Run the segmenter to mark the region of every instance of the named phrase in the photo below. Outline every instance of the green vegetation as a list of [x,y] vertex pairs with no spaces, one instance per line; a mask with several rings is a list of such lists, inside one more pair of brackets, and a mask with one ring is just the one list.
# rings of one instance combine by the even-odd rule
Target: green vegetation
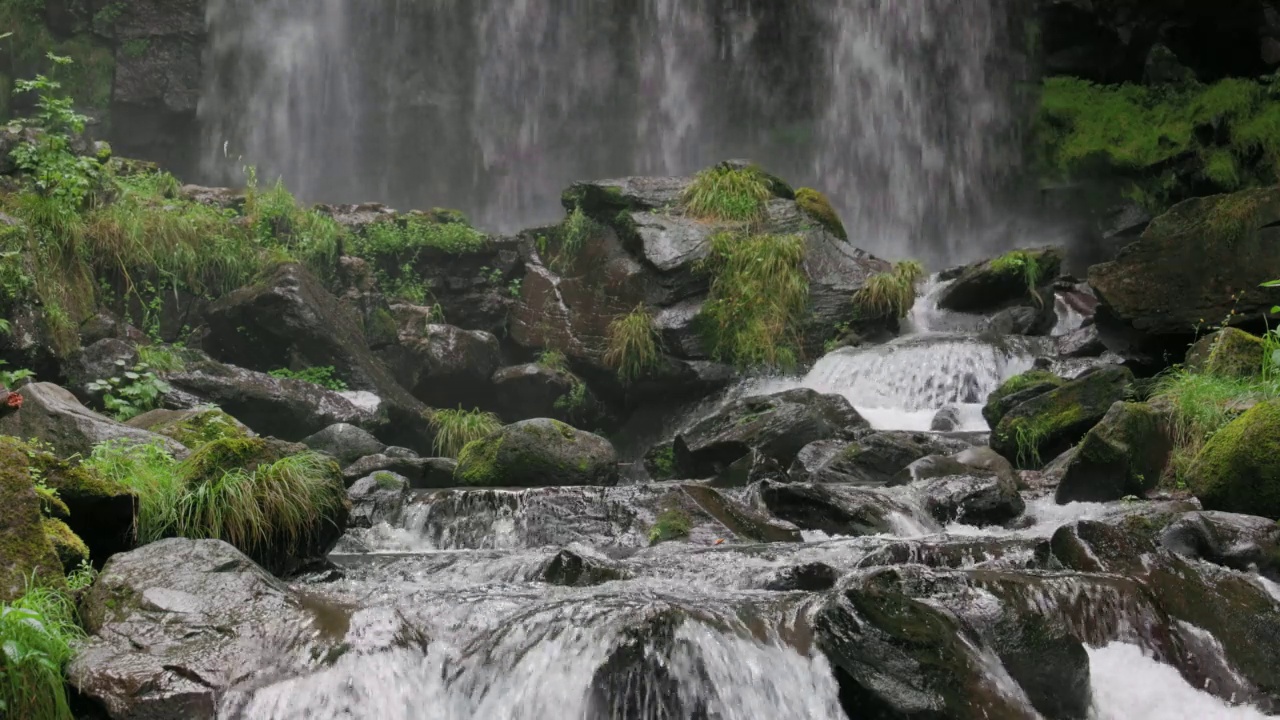
[[282,368],[270,371],[269,375],[278,379],[298,380],[316,385],[329,390],[340,392],[348,389],[347,384],[339,378],[335,377],[336,372],[334,366],[313,366],[297,371],[286,368]]
[[704,220],[752,223],[761,219],[764,214],[765,203],[772,195],[768,178],[756,168],[735,168],[726,164],[721,164],[699,172],[682,197],[684,208],[689,215]]
[[732,233],[720,233],[712,237],[711,251],[701,267],[712,276],[709,296],[700,316],[704,333],[715,358],[746,368],[757,367],[790,368],[797,364],[801,351],[800,329],[808,306],[809,284],[803,266],[805,248],[803,238],[795,235],[743,235]]
[[841,240],[848,240],[847,232],[840,218],[824,194],[811,188],[799,188],[795,194],[795,199],[800,208],[816,220],[819,224]]
[[126,370],[124,360],[117,360],[116,365],[122,370],[121,375],[94,381],[88,385],[88,391],[101,394],[101,398],[106,411],[121,421],[125,421],[160,406],[164,394],[172,389],[166,382],[162,380],[145,364],[138,364]]
[[1024,250],[1014,250],[990,261],[991,270],[1001,275],[1021,278],[1025,284],[1029,295],[1035,299],[1038,304],[1042,301],[1037,291],[1044,274],[1036,255]]
[[142,345],[137,348],[139,359],[139,364],[158,372],[179,372],[185,368],[185,362],[177,350],[171,347],[162,345]]
[[415,261],[424,250],[433,250],[451,254],[477,253],[486,247],[488,240],[484,234],[470,226],[462,216],[453,211],[436,211],[430,213],[375,223],[351,238],[347,248],[348,254],[374,261],[388,257],[398,263]]
[[610,323],[608,331],[608,346],[603,358],[606,365],[614,369],[624,382],[634,381],[659,365],[661,354],[661,341],[652,316],[642,304],[629,313],[618,317]]
[[655,480],[665,480],[674,478],[676,469],[673,445],[668,444],[653,453],[650,462],[653,476]]
[[433,410],[430,415],[430,423],[436,434],[434,449],[440,457],[458,458],[468,444],[487,437],[499,431],[503,425],[500,419],[495,414],[475,409],[468,411],[459,408],[450,410]]
[[[0,713],[6,717],[39,720],[70,720],[74,717],[70,709],[63,674],[65,666],[72,656],[74,643],[82,637],[73,600],[62,591],[29,584],[25,594],[11,603],[0,604]],[[84,574],[77,575],[77,585],[83,581]]]
[[569,370],[566,356],[561,351],[555,350],[545,350],[540,353],[535,362],[539,366],[556,373],[568,373]]
[[[70,36],[53,33],[45,21],[46,0],[2,0],[0,4],[0,27],[13,32],[5,32],[0,38],[7,38],[3,47],[6,58],[6,73],[12,73],[12,77],[28,77],[41,73],[56,78],[79,108],[105,109],[109,106],[115,72],[115,58],[109,43],[90,33],[88,27],[78,26]],[[0,73],[0,122],[8,121],[9,78]],[[60,65],[49,60],[49,54],[67,57],[71,62]]]
[[374,474],[374,481],[381,490],[399,491],[405,489],[405,481],[401,478],[393,473],[385,471],[379,471]]
[[688,538],[692,528],[692,522],[686,513],[677,509],[668,509],[660,513],[655,523],[648,532],[648,541],[651,546],[660,543]]
[[1097,85],[1077,78],[1057,77],[1045,80],[1038,129],[1040,159],[1048,173],[1067,180],[1102,169],[1128,176],[1135,182],[1129,192],[1154,212],[1187,195],[1180,187],[1188,180],[1175,174],[1174,158],[1190,160],[1193,173],[1222,192],[1275,183],[1280,165],[1280,98],[1273,77],[1262,80],[1226,79],[1209,86],[1192,83],[1183,86]]
[[859,318],[866,319],[889,317],[899,319],[907,317],[915,302],[916,294],[915,285],[924,275],[924,266],[917,261],[908,260],[897,263],[892,271],[875,274],[869,277],[862,288],[854,295],[854,303]]
[[1280,383],[1258,377],[1245,378],[1176,368],[1161,376],[1156,387],[1154,399],[1169,403],[1173,412],[1172,424],[1174,450],[1170,465],[1171,478],[1180,485],[1186,483],[1188,470],[1203,447],[1215,434],[1245,411],[1250,405],[1280,396]]

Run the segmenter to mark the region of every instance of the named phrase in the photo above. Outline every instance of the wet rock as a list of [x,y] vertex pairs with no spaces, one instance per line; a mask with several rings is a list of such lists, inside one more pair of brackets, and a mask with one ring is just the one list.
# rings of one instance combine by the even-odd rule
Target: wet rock
[[673,661],[677,650],[676,631],[685,619],[675,611],[664,611],[635,624],[623,631],[621,640],[593,676],[588,693],[588,716],[615,718],[619,720],[643,720],[654,717],[685,718],[692,720],[708,720],[711,716],[702,700],[681,691],[682,682],[698,682],[700,674],[705,680],[705,673],[696,660],[677,672]]
[[493,374],[492,381],[495,406],[502,417],[512,422],[526,419],[546,417],[568,422],[586,422],[599,414],[599,402],[584,381],[565,369],[551,368],[535,362],[517,366],[502,368]]
[[840,576],[840,572],[829,565],[819,562],[815,562],[802,565],[789,567],[774,573],[763,584],[764,589],[777,592],[790,592],[794,591],[813,592],[823,592],[834,587]]
[[30,383],[18,390],[24,402],[19,410],[0,416],[0,434],[24,438],[35,438],[51,444],[62,454],[67,456],[77,454],[87,457],[96,445],[113,439],[141,444],[158,443],[176,457],[185,457],[188,452],[186,447],[166,437],[117,422],[87,408],[68,391],[51,383]]
[[938,454],[950,454],[968,447],[968,443],[930,433],[898,431],[886,431],[867,434],[854,441],[818,441],[803,448],[787,473],[794,482],[849,483],[863,485],[889,485],[911,464],[923,457]]
[[435,489],[453,487],[458,484],[454,476],[457,465],[455,460],[448,458],[438,458],[404,457],[382,453],[371,455],[361,458],[343,469],[344,480],[349,483],[378,472],[390,472],[406,478],[412,489]]
[[1028,288],[1026,262],[1034,264],[1037,270],[1036,276],[1042,281],[1050,281],[1057,277],[1062,263],[1062,252],[1055,248],[1041,248],[1019,251],[1025,259],[1024,263],[1004,262],[1010,255],[969,266],[955,281],[943,290],[938,299],[938,308],[946,310],[975,313],[996,311],[1010,304],[1025,304],[1039,307],[1048,304],[1045,299],[1033,294],[1034,288]]
[[779,522],[727,497],[711,487],[687,483],[680,486],[681,491],[695,502],[700,510],[712,518],[735,537],[758,543],[781,542],[802,542],[801,533],[793,525]]
[[753,449],[783,465],[789,465],[804,446],[814,441],[844,437],[868,425],[842,395],[823,395],[808,389],[798,389],[772,395],[736,400],[677,436],[673,445],[678,473],[687,477],[707,477],[715,475]]
[[1012,477],[993,474],[968,474],[944,476],[913,483],[912,488],[925,497],[924,508],[940,523],[958,522],[967,525],[982,526],[1003,524],[1017,518],[1025,510],[1025,504]]
[[986,332],[1002,336],[1013,335],[1038,336],[1048,335],[1052,331],[1057,319],[1051,304],[1045,303],[1040,306],[1018,306],[999,311],[988,320],[984,328]]
[[490,378],[500,365],[500,350],[497,338],[488,332],[463,330],[454,326],[431,323],[430,308],[397,305],[393,309],[400,323],[399,341],[380,350],[378,355],[389,367],[396,381],[424,403],[437,408],[451,408],[463,405],[468,409],[485,404],[492,395]]
[[1280,519],[1280,400],[1271,400],[1257,405],[1214,434],[1193,462],[1187,473],[1189,486],[1206,509],[1260,515],[1275,520]]
[[1017,405],[1047,392],[1062,385],[1066,380],[1044,370],[1032,370],[1010,378],[990,394],[982,411],[983,416],[990,428],[995,428],[1007,412]]
[[561,422],[548,419],[532,419],[506,426],[493,435],[468,445],[461,454],[455,476],[460,484],[479,486],[531,487],[589,485],[615,485],[618,479],[617,455],[612,445],[606,439],[576,429]]
[[1226,328],[1205,336],[1192,345],[1187,354],[1185,365],[1191,370],[1232,378],[1251,378],[1259,376],[1262,372],[1264,351],[1262,339],[1254,335],[1235,328]]
[[863,536],[889,533],[893,532],[892,514],[897,513],[906,514],[905,509],[886,496],[873,490],[838,485],[788,484],[765,482],[759,486],[759,496],[765,507],[774,515],[793,524],[803,530],[821,531],[831,535]]
[[1109,366],[1092,370],[1058,387],[1021,402],[1009,410],[994,428],[991,437],[991,447],[1018,466],[1032,468],[1042,466],[1043,458],[1055,456],[1077,442],[1104,417],[1114,403],[1124,399],[1125,390],[1133,380],[1133,373],[1125,367]]
[[109,338],[100,340],[73,353],[71,357],[64,366],[64,372],[67,378],[67,387],[83,400],[87,402],[95,395],[87,387],[94,381],[122,375],[127,370],[131,370],[138,362],[138,350],[131,344],[121,339]]
[[1170,523],[1159,535],[1159,543],[1168,550],[1187,557],[1197,558],[1242,571],[1255,569],[1273,580],[1280,579],[1280,528],[1274,520],[1253,516],[1209,511],[1188,513]]
[[22,595],[33,575],[55,583],[62,578],[62,565],[46,535],[43,523],[40,500],[36,494],[24,444],[13,438],[0,439],[0,601],[10,601]]
[[144,413],[126,422],[130,426],[147,430],[173,439],[191,449],[196,449],[205,443],[224,438],[241,438],[254,436],[253,431],[226,413],[216,408],[201,408],[186,410],[173,410],[161,408]]
[[352,527],[369,528],[380,523],[395,523],[400,517],[405,505],[409,482],[404,476],[384,470],[380,470],[359,479],[348,488],[348,496],[352,505],[349,523]]
[[935,432],[951,432],[957,430],[961,424],[959,409],[955,406],[946,406],[938,411],[933,418],[931,422],[930,429]]
[[1056,352],[1058,356],[1066,358],[1077,358],[1096,357],[1102,355],[1106,349],[1096,325],[1088,325],[1056,338]]
[[[1111,317],[1149,336],[1189,337],[1207,321],[1229,317],[1257,319],[1268,314],[1276,302],[1274,291],[1259,287],[1261,283],[1280,277],[1280,256],[1271,251],[1280,233],[1280,189],[1265,188],[1224,195],[1194,198],[1180,203],[1153,221],[1137,241],[1125,247],[1114,261],[1090,267],[1088,280]],[[1211,232],[1205,227],[1239,227],[1239,231]]]
[[1074,502],[1103,502],[1120,499],[1130,495],[1141,497],[1157,486],[1168,464],[1173,447],[1169,419],[1161,412],[1146,404],[1117,402],[1094,428],[1089,431],[1066,463],[1055,496],[1059,504]]
[[1086,720],[1091,716],[1092,694],[1090,659],[1082,642],[1064,629],[1053,627],[1038,617],[1019,618],[1013,622],[1007,622],[998,627],[993,646],[1004,668],[1025,693],[1035,709],[1048,720]]
[[60,458],[52,453],[25,445],[24,450],[29,470],[47,487],[56,492],[59,500],[66,508],[68,514],[64,519],[69,532],[74,534],[74,542],[87,547],[87,552],[98,566],[113,555],[134,548],[136,541],[136,511],[138,499],[134,492],[120,483],[90,472],[80,465]]
[[787,482],[790,476],[777,461],[753,449],[745,455],[732,463],[722,472],[710,481],[711,485],[718,488],[746,487],[757,482],[768,480]]
[[339,422],[304,438],[300,442],[314,450],[334,457],[342,465],[348,465],[364,457],[382,453],[387,447],[369,432],[353,425]]
[[545,564],[541,574],[544,581],[551,584],[569,587],[583,587],[597,585],[616,580],[626,579],[629,575],[612,561],[602,555],[579,548],[578,550],[563,549]]

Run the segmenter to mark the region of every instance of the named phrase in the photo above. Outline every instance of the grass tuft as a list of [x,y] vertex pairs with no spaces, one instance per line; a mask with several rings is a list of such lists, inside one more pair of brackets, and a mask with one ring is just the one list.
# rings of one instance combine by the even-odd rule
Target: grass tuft
[[70,708],[63,672],[73,653],[74,643],[84,636],[78,624],[73,601],[63,592],[37,586],[29,586],[24,595],[11,603],[0,604],[0,712],[6,717],[39,720],[70,720],[74,717]]
[[890,318],[902,319],[907,316],[914,304],[916,295],[913,276],[915,268],[901,263],[892,271],[880,273],[870,276],[854,296],[855,307],[861,319]]
[[765,203],[772,194],[768,179],[760,172],[752,168],[735,168],[722,164],[700,171],[682,197],[684,208],[689,215],[704,220],[752,223],[760,220],[764,213]]
[[1014,250],[992,260],[990,264],[991,269],[997,273],[1009,276],[1020,276],[1025,284],[1029,295],[1038,303],[1043,302],[1038,293],[1037,289],[1043,278],[1043,270],[1035,255],[1024,250]]
[[456,409],[435,410],[430,413],[430,423],[436,433],[434,448],[440,457],[458,458],[465,445],[489,436],[497,432],[503,427],[503,423],[495,414],[475,409],[467,411],[460,407]]
[[659,364],[661,353],[661,341],[652,316],[642,303],[628,314],[617,317],[610,323],[608,331],[608,346],[603,359],[606,365],[614,369],[624,382],[634,381]]
[[1280,384],[1271,379],[1243,378],[1189,371],[1184,368],[1176,368],[1159,377],[1153,398],[1168,402],[1173,410],[1173,427],[1174,451],[1170,465],[1171,476],[1179,483],[1185,482],[1187,471],[1196,456],[1212,436],[1244,412],[1250,404],[1280,397]]
[[803,267],[805,248],[803,237],[794,235],[744,235],[726,232],[712,236],[711,251],[702,268],[712,276],[710,292],[701,314],[704,332],[715,358],[746,368],[761,367],[789,369],[798,363],[801,352],[801,329],[809,298],[809,283]]

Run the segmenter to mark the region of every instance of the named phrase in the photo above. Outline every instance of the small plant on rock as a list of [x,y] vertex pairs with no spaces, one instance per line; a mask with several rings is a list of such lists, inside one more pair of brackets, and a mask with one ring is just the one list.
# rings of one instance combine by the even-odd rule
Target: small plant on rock
[[698,173],[682,198],[686,212],[696,218],[717,221],[744,222],[756,222],[763,216],[766,202],[771,194],[768,180],[759,171],[752,168],[738,168],[721,164]]
[[604,362],[616,371],[620,379],[626,382],[634,381],[659,364],[661,353],[661,341],[652,316],[642,304],[629,313],[615,318],[610,324],[608,334],[608,347],[604,356]]
[[712,250],[701,267],[712,276],[710,293],[700,318],[709,345],[717,358],[744,368],[791,368],[800,360],[800,332],[809,298],[809,281],[804,269],[805,245],[803,238],[796,235],[742,235],[734,233],[720,233],[712,237]]
[[687,514],[677,509],[666,509],[658,516],[655,523],[651,528],[648,534],[648,539],[651,546],[665,542],[683,539],[688,537],[692,529],[692,523]]
[[800,208],[812,217],[822,226],[834,235],[842,240],[848,240],[847,232],[839,216],[831,205],[828,198],[822,193],[810,188],[799,188],[795,194],[795,199]]
[[278,379],[298,380],[320,386],[329,390],[340,392],[348,389],[347,384],[339,378],[335,377],[335,368],[331,366],[313,366],[299,371],[283,368],[270,371],[269,375]]
[[140,363],[127,370],[125,361],[117,359],[116,364],[122,371],[121,375],[94,381],[88,385],[88,391],[102,394],[102,400],[105,410],[121,421],[125,421],[149,411],[158,408],[164,394],[170,392],[171,387],[154,373],[146,363]]
[[495,414],[475,409],[467,411],[460,407],[456,409],[432,410],[429,418],[430,423],[436,434],[434,449],[440,457],[457,458],[464,447],[473,441],[482,439],[497,432],[503,427],[503,423]]
[[877,273],[869,277],[863,286],[854,296],[854,302],[859,316],[863,318],[883,318],[890,317],[898,319],[906,317],[915,301],[915,289],[910,276],[896,271]]
[[566,357],[563,352],[556,350],[544,350],[539,354],[535,364],[550,371],[558,373],[568,373],[569,371]]
[[991,261],[990,267],[993,271],[1008,276],[1020,276],[1025,282],[1028,294],[1039,304],[1043,302],[1038,293],[1037,289],[1043,277],[1042,269],[1036,257],[1032,254],[1023,250],[1016,250],[1005,254]]

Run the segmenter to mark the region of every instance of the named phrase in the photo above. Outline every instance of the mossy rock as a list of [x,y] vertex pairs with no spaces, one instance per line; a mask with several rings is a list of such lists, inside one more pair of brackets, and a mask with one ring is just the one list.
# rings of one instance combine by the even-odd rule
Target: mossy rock
[[70,572],[90,559],[90,550],[83,540],[71,530],[69,526],[61,520],[46,517],[43,521],[44,531],[65,572]]
[[182,410],[157,409],[132,418],[127,424],[171,438],[192,449],[197,449],[212,441],[229,438],[247,438],[253,435],[252,431],[228,414],[217,408]]
[[1063,253],[1056,247],[1015,250],[993,259],[966,267],[959,277],[942,291],[938,300],[938,307],[945,310],[974,313],[995,311],[1013,304],[1034,304],[1038,306],[1052,301],[1052,297],[1044,298],[1038,289],[1057,278],[1062,267]]
[[307,451],[306,446],[272,439],[254,438],[223,438],[207,443],[181,464],[180,471],[185,482],[195,485],[218,480],[230,470],[255,471],[258,467],[269,465],[289,456]]
[[1046,371],[1032,370],[1010,378],[988,396],[987,402],[981,412],[991,428],[996,427],[1007,412],[1018,404],[1061,386],[1066,382],[1063,378]]
[[1056,492],[1056,499],[1059,504],[1074,502],[1103,502],[1122,499],[1127,496],[1142,496],[1157,486],[1168,464],[1173,446],[1167,415],[1149,405],[1140,403],[1116,402],[1097,425],[1088,432],[1069,461]]
[[27,456],[27,446],[16,438],[4,437],[0,439],[0,602],[12,600],[22,595],[33,576],[41,582],[57,586],[64,583],[62,565],[45,531],[40,500],[36,493]]
[[544,487],[556,486],[615,485],[618,479],[617,456],[613,446],[606,439],[576,429],[559,421],[547,419],[532,419],[509,425],[486,438],[469,443],[460,454],[454,477],[462,484],[474,486]]
[[1224,377],[1249,379],[1260,376],[1262,371],[1264,349],[1262,339],[1256,336],[1238,329],[1229,327],[1206,336],[1195,343],[1188,352],[1186,363],[1188,369]]
[[678,509],[668,509],[659,514],[654,524],[647,533],[650,546],[671,541],[682,540],[688,538],[692,529],[692,522],[687,513]]
[[1188,472],[1189,485],[1206,509],[1254,515],[1280,520],[1280,400],[1271,400],[1257,405],[1217,432],[1194,460]]
[[1105,416],[1115,402],[1123,400],[1126,388],[1134,381],[1133,373],[1127,368],[1111,366],[1089,372],[1056,388],[1022,402],[1009,410],[993,430],[990,442],[991,447],[1019,467],[1037,469],[1048,459],[1056,457],[1077,442]]
[[55,492],[68,511],[65,520],[70,530],[87,544],[91,556],[99,565],[112,555],[132,549],[135,545],[135,531],[137,498],[134,492],[122,484],[102,477],[80,465],[61,459],[50,453],[27,447],[27,453],[30,464],[45,484]]
[[848,240],[847,232],[838,214],[831,205],[828,198],[822,193],[810,188],[801,188],[795,192],[795,200],[801,209],[834,235],[843,240]]

